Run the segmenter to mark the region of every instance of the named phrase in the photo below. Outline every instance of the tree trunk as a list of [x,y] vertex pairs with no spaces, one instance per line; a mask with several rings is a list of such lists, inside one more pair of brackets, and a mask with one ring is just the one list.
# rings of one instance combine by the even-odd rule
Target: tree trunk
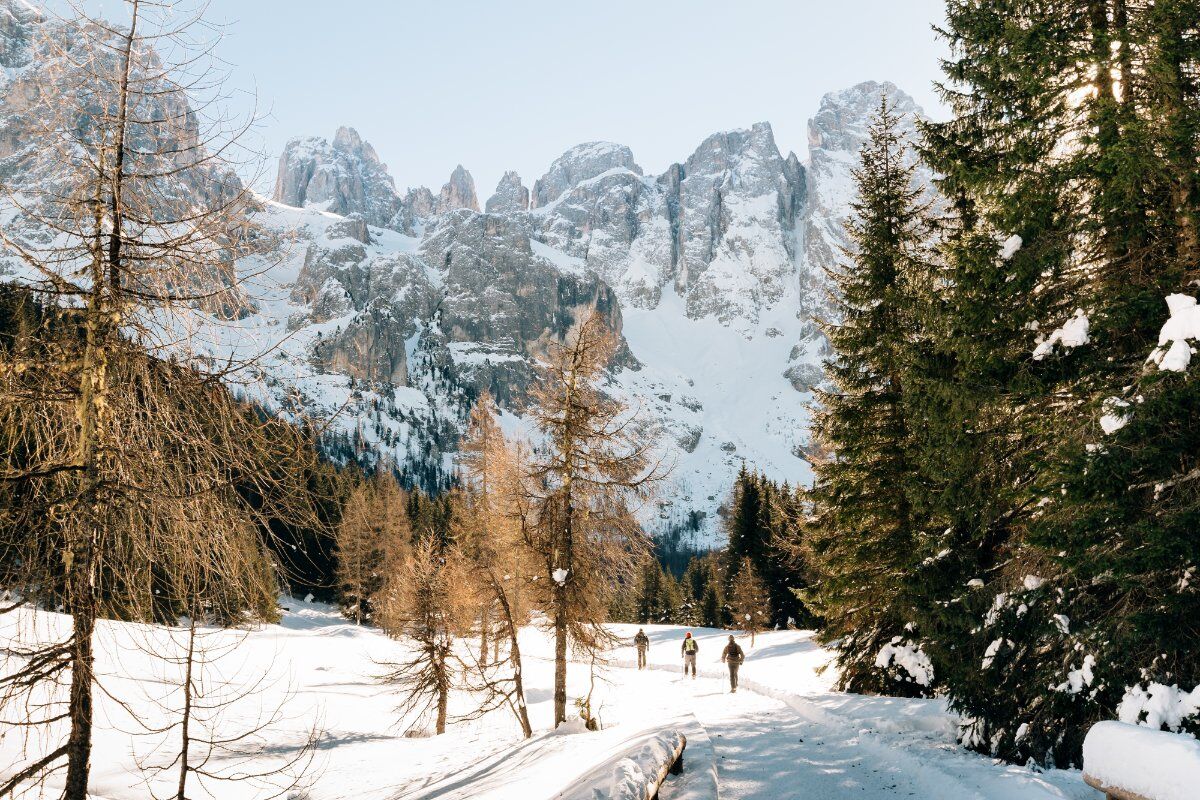
[[[72,614],[74,631],[71,659],[71,680],[69,700],[69,712],[71,727],[67,747],[68,767],[63,796],[64,800],[86,800],[90,762],[93,708],[93,676],[94,664],[93,637],[97,614],[90,587],[86,586],[88,590],[85,595],[74,600]],[[74,579],[76,583],[90,584],[90,569],[77,567],[78,573]]]
[[184,691],[184,703],[182,711],[180,765],[178,788],[176,800],[186,800],[186,783],[189,767],[190,732],[189,728],[192,703],[192,689],[195,637],[195,622],[193,618],[190,623],[185,673],[183,685]]
[[[497,593],[509,641],[510,655],[514,673],[514,708],[525,738],[531,738],[532,732],[523,686],[523,671],[518,636],[518,631],[513,618],[511,606],[506,595],[498,582],[493,579],[493,584],[498,588]],[[495,641],[497,652],[495,662],[499,662],[499,645],[500,637],[496,636]]]
[[479,658],[481,666],[486,666],[488,662],[489,641],[490,611],[489,605],[485,604],[481,611],[480,620],[481,629],[480,650],[480,654]]
[[440,735],[445,733],[446,729],[448,712],[448,699],[449,695],[446,672],[446,667],[444,657],[439,657],[437,665],[439,672],[436,729],[436,734]]
[[555,618],[554,622],[555,642],[554,705],[554,727],[566,721],[566,691],[568,634],[565,584],[556,584],[554,594]]

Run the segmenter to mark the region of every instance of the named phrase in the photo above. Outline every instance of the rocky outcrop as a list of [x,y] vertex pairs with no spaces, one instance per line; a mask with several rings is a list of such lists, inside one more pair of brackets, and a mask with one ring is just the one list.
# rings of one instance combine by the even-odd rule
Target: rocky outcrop
[[480,211],[475,190],[473,179],[469,172],[460,164],[456,168],[451,175],[449,180],[442,188],[436,203],[436,213],[441,214],[446,214],[459,209],[468,209],[476,212]]
[[679,236],[682,243],[675,270],[678,284],[687,288],[688,315],[696,318],[711,315],[727,323],[739,318],[755,321],[763,307],[775,304],[783,295],[786,279],[793,273],[792,228],[804,192],[776,146],[770,124],[758,123],[748,129],[717,134],[706,139],[685,163],[679,193]]
[[487,200],[485,207],[486,212],[490,214],[514,214],[528,210],[530,203],[530,194],[528,189],[524,186],[518,173],[511,171],[506,171],[496,187],[495,193]]
[[340,127],[331,144],[322,138],[312,137],[289,141],[281,157],[273,196],[276,201],[296,207],[313,206],[339,215],[360,217],[371,225],[382,227],[389,224],[400,209],[401,202],[391,177],[371,145],[363,140],[353,128]]
[[378,386],[386,385],[403,387],[408,385],[408,374],[403,326],[385,306],[374,306],[350,319],[344,328],[338,327],[332,334],[320,336],[313,349],[313,364],[321,371],[343,375]]
[[[0,4],[0,68],[7,70],[19,69],[29,64],[33,54],[32,42],[34,30],[45,19],[40,11],[22,0],[3,0]],[[4,77],[0,77],[1,84]]]
[[537,208],[543,207],[555,200],[566,191],[611,170],[626,170],[639,175],[643,173],[634,160],[632,152],[627,146],[606,142],[591,142],[572,147],[552,163],[547,173],[535,182],[532,197],[532,207]]
[[[521,219],[461,209],[432,217],[416,252],[397,252],[381,242],[361,241],[362,221],[319,218],[324,227],[308,241],[289,299],[301,310],[289,316],[289,328],[297,334],[313,333],[310,358],[315,368],[379,386],[405,386],[412,376],[405,351],[417,335],[424,344],[425,371],[435,366],[441,375],[453,375],[455,386],[490,390],[506,403],[523,404],[533,380],[533,363],[551,341],[560,339],[581,314],[597,308],[619,335],[622,316],[613,290],[593,273],[564,269],[537,252]],[[627,348],[621,349],[621,363],[632,364]]]
[[594,274],[563,271],[551,261],[534,252],[529,236],[519,221],[496,215],[483,215],[462,209],[440,218],[421,244],[420,253],[428,264],[438,266],[442,281],[439,326],[449,343],[479,345],[453,348],[456,362],[468,369],[472,383],[479,388],[491,387],[503,397],[523,400],[532,377],[532,361],[543,352],[548,342],[561,339],[578,317],[595,309],[604,315],[610,328],[620,335],[621,319],[618,302],[610,287]]

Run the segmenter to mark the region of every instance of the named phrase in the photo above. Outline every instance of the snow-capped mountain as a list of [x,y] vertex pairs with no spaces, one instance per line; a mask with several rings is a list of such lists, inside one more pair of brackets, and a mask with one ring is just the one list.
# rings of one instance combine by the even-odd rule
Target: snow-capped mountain
[[[270,352],[259,366],[256,389],[280,407],[333,421],[339,458],[393,459],[426,485],[446,478],[468,407],[478,391],[491,390],[506,412],[506,424],[517,429],[539,354],[583,312],[598,308],[625,343],[612,367],[610,391],[624,395],[657,433],[673,473],[647,517],[652,527],[691,527],[700,542],[718,540],[715,512],[743,460],[791,483],[807,481],[808,405],[827,347],[816,323],[828,307],[825,271],[845,243],[841,228],[854,192],[851,173],[871,115],[885,92],[911,118],[921,111],[892,84],[871,82],[825,96],[811,123],[805,156],[780,152],[769,123],[713,134],[660,175],[647,175],[626,145],[593,141],[568,149],[529,187],[515,171],[506,173],[482,209],[470,173],[459,165],[437,192],[421,186],[402,192],[369,143],[350,127],[339,128],[332,139],[303,138],[290,141],[279,160],[274,192],[255,215],[279,242],[274,251],[238,265],[249,276],[247,314],[200,330],[194,338],[215,351]],[[19,0],[0,0],[0,175],[17,184],[38,161],[22,138],[22,75],[39,67],[34,29],[46,23]],[[0,274],[21,275],[13,260],[0,260]]]
[[[507,171],[480,213],[471,176],[460,165],[437,194],[423,186],[400,193],[371,149],[352,129],[340,128],[331,144],[319,139],[293,140],[280,159],[272,226],[306,232],[285,308],[271,312],[296,335],[316,337],[294,355],[313,372],[304,380],[347,381],[326,405],[354,404],[352,391],[373,393],[365,403],[374,408],[379,392],[420,389],[423,399],[404,407],[407,420],[428,412],[447,428],[435,444],[453,448],[453,425],[461,423],[464,399],[489,388],[517,419],[544,341],[562,334],[581,310],[600,308],[628,346],[612,371],[612,390],[628,397],[658,431],[674,469],[654,514],[660,522],[699,523],[702,540],[714,539],[716,509],[743,459],[780,479],[807,481],[808,403],[827,351],[815,321],[827,310],[827,270],[846,243],[841,229],[853,195],[852,168],[883,93],[911,118],[921,113],[910,98],[891,84],[866,83],[826,96],[811,123],[807,159],[780,152],[768,123],[712,135],[661,175],[647,175],[626,145],[588,142],[563,152],[529,188],[516,173]],[[386,435],[395,408],[381,411],[383,448],[409,458],[430,442]],[[355,421],[355,430],[377,448],[379,441]]]

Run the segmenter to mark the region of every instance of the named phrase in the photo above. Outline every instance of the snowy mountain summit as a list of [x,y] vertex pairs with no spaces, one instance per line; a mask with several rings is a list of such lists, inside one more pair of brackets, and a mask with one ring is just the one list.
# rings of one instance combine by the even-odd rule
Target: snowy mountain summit
[[[837,259],[853,189],[851,174],[871,116],[885,92],[910,119],[921,113],[909,97],[891,84],[870,82],[826,95],[810,125],[806,157],[780,151],[769,123],[713,134],[660,175],[646,174],[629,147],[610,142],[585,142],[562,153],[531,185],[508,171],[482,207],[471,174],[460,164],[437,191],[419,186],[402,191],[371,145],[351,127],[339,127],[331,140],[313,137],[290,140],[280,158],[272,200],[264,199],[256,220],[275,234],[276,251],[238,265],[249,276],[247,312],[233,323],[215,324],[193,337],[215,351],[270,352],[259,368],[257,391],[281,409],[334,421],[328,448],[333,457],[370,462],[385,458],[424,486],[445,485],[469,406],[483,389],[498,397],[510,428],[519,428],[538,357],[583,313],[597,308],[625,343],[611,367],[610,391],[625,396],[658,434],[672,474],[646,519],[652,529],[686,530],[702,543],[719,539],[715,513],[743,460],[790,483],[808,480],[809,401],[828,347],[816,324],[827,309],[826,269]],[[33,44],[38,26],[52,25],[15,0],[0,0],[0,174],[14,187],[39,179],[37,150],[13,144],[29,141],[21,83],[50,57]],[[19,264],[0,260],[0,276],[22,280]],[[203,175],[190,177],[180,191],[205,191]]]
[[[400,193],[371,148],[352,129],[340,128],[332,143],[310,138],[290,141],[280,161],[270,224],[303,232],[294,281],[282,314],[297,340],[314,340],[294,357],[309,370],[290,379],[325,383],[318,406],[347,403],[359,413],[346,418],[358,445],[407,462],[424,457],[423,475],[447,467],[468,400],[486,388],[519,419],[538,355],[547,340],[561,335],[581,311],[598,307],[628,345],[612,369],[612,391],[626,395],[658,430],[674,471],[658,502],[656,524],[697,531],[702,542],[716,538],[715,514],[732,475],[744,460],[790,482],[807,481],[808,403],[827,351],[816,322],[827,310],[827,270],[847,243],[841,228],[853,196],[852,168],[883,93],[912,121],[922,113],[910,97],[891,84],[870,82],[826,95],[810,124],[807,159],[780,151],[769,123],[714,134],[660,175],[647,175],[626,145],[591,141],[566,150],[528,187],[516,172],[506,172],[480,212],[471,174],[459,165],[439,193],[420,186]],[[362,415],[379,420],[364,429]]]

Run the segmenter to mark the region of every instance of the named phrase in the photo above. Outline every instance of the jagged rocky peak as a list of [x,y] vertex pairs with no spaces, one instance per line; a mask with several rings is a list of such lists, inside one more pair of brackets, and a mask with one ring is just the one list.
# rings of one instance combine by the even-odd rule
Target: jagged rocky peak
[[818,112],[808,123],[809,145],[811,149],[836,150],[857,153],[867,138],[870,118],[879,110],[882,97],[887,96],[896,111],[909,127],[917,119],[923,116],[923,112],[912,97],[890,82],[866,81],[844,90],[828,93],[823,96]]
[[759,177],[766,173],[768,178],[773,178],[781,169],[782,158],[775,142],[771,125],[766,122],[757,122],[749,128],[714,133],[703,141],[685,163],[685,173],[688,177],[700,172],[708,174],[717,173],[727,170],[739,170],[739,177]]
[[476,212],[480,211],[475,189],[474,182],[470,173],[460,164],[455,169],[452,173],[449,180],[442,188],[437,201],[436,211],[441,215],[459,209],[468,209]]
[[274,195],[278,202],[297,207],[314,206],[337,214],[359,216],[372,226],[388,226],[401,208],[401,201],[386,167],[379,159],[373,147],[352,128],[339,127],[331,144],[323,138],[313,137],[294,139],[288,142],[280,159]]
[[607,142],[590,142],[571,147],[552,163],[547,173],[535,182],[532,197],[532,207],[536,208],[545,206],[576,185],[615,169],[626,170],[641,176],[642,170],[635,161],[631,150],[628,146]]
[[528,210],[530,203],[530,192],[523,184],[518,173],[514,171],[507,171],[500,180],[493,195],[489,198],[485,206],[485,211],[490,214],[500,214],[522,212]]

